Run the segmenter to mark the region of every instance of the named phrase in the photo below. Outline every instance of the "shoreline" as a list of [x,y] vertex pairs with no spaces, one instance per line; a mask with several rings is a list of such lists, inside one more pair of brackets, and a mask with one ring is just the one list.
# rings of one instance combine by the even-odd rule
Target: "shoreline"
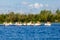
[[13,24],[0,24],[0,25],[4,25],[8,26],[9,25],[14,25],[23,26],[27,25],[25,26],[33,25],[37,25],[38,26],[47,24],[46,25],[46,26],[50,26],[52,24],[60,24],[60,23],[49,23],[51,24],[47,23],[43,23],[37,24],[38,23],[30,24],[17,24],[13,23],[15,24],[11,23]]
[[5,26],[12,25],[16,25],[20,26],[25,25],[23,26],[27,25],[25,26],[34,25],[38,26],[42,25],[51,26],[51,24],[60,24],[60,22],[38,22],[34,23],[30,22],[29,23],[23,22],[25,23],[15,22],[16,23],[8,22],[10,23],[5,22],[4,23],[0,23],[0,25],[7,25]]

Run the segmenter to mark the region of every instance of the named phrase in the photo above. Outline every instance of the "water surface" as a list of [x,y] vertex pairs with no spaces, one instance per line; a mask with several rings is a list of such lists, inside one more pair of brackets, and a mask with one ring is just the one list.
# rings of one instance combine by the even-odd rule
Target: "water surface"
[[37,26],[17,26],[13,25],[9,26],[0,25],[0,40],[60,40],[60,24],[58,23],[59,24],[55,24],[57,23],[53,24],[50,26],[43,26],[45,25]]

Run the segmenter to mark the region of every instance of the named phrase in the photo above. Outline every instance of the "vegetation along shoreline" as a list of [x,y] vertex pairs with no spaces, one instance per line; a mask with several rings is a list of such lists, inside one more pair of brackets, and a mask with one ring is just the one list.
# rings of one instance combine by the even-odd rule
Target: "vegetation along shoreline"
[[60,10],[58,8],[55,13],[54,13],[49,10],[40,10],[42,11],[38,14],[22,14],[18,13],[10,12],[7,14],[0,14],[0,24],[3,24],[5,22],[10,23],[8,22],[14,23],[19,22],[23,23],[27,23],[32,22],[33,23],[37,23],[37,21],[42,22],[40,23],[44,23],[48,21],[53,23],[54,22],[59,23],[60,21]]

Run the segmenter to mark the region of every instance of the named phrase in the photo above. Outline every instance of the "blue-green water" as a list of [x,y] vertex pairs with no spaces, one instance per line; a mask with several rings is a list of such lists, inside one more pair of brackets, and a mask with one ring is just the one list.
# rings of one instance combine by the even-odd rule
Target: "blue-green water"
[[45,25],[37,26],[17,26],[13,25],[9,26],[0,25],[0,40],[60,40],[60,24],[53,24],[50,26],[43,26]]

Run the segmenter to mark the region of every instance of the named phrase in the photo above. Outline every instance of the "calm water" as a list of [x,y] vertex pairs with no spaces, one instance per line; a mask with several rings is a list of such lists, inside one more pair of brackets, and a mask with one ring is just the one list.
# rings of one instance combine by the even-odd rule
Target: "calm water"
[[45,25],[37,26],[13,26],[15,25],[8,26],[0,25],[0,40],[60,40],[60,24],[56,23],[58,24],[53,24],[50,26],[43,26]]

